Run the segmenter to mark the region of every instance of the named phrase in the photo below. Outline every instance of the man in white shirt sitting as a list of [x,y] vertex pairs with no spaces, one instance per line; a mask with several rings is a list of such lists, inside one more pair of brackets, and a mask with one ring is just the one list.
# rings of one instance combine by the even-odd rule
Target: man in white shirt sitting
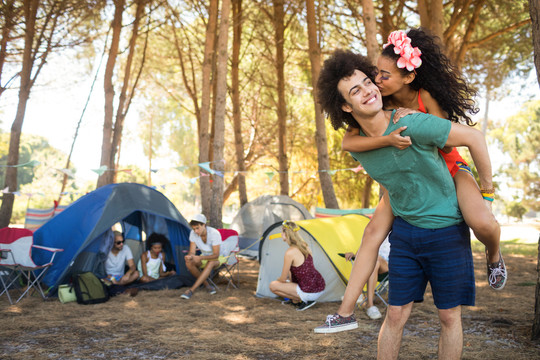
[[[114,231],[114,239],[113,246],[107,257],[105,264],[105,267],[107,275],[107,279],[111,281],[112,284],[119,285],[126,285],[133,282],[139,278],[139,273],[136,268],[132,253],[129,247],[125,245],[125,241],[121,232],[117,231]],[[125,268],[126,264],[129,268],[125,273]]]
[[[216,294],[216,289],[207,282],[207,278],[211,273],[212,269],[216,268],[227,261],[226,257],[220,255],[220,248],[222,241],[219,231],[212,227],[206,225],[207,220],[204,214],[196,214],[190,222],[192,230],[189,237],[190,245],[188,254],[184,257],[187,268],[193,276],[197,279],[191,288],[180,296],[184,299],[190,299],[195,292],[203,283],[210,294]],[[198,248],[202,254],[195,255]]]

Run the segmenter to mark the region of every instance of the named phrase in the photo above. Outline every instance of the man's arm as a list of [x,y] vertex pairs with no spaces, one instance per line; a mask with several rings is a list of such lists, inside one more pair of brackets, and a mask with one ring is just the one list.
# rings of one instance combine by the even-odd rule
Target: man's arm
[[127,259],[126,262],[129,268],[127,272],[125,273],[129,275],[136,271],[136,267],[133,258],[129,259]]
[[210,255],[201,255],[200,258],[202,260],[215,260],[219,258],[220,250],[220,245],[213,245],[212,248],[212,252],[214,252]]
[[452,123],[449,135],[445,145],[453,147],[460,146],[466,146],[469,150],[479,175],[481,187],[483,189],[493,189],[492,176],[492,168],[486,142],[483,133],[471,127],[456,123]]
[[188,255],[192,255],[192,256],[196,254],[196,246],[195,242],[190,242],[190,246],[188,251]]

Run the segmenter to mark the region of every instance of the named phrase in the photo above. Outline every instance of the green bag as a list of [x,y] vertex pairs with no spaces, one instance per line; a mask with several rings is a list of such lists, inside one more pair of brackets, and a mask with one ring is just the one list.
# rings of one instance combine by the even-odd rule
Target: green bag
[[73,279],[73,284],[78,304],[94,304],[101,303],[105,302],[109,300],[109,293],[106,285],[95,275],[91,272],[83,272],[75,275]]

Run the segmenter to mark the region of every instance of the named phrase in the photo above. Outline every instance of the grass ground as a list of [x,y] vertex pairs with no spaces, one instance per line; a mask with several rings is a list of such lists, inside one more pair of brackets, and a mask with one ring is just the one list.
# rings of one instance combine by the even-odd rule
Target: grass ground
[[[222,290],[212,296],[200,290],[188,301],[179,298],[184,290],[142,291],[135,297],[120,295],[103,304],[83,306],[73,302],[62,304],[58,300],[44,301],[38,297],[27,298],[10,307],[5,296],[0,297],[0,359],[232,359],[236,360],[297,359],[375,359],[378,332],[383,320],[370,321],[362,308],[356,311],[360,327],[352,331],[326,335],[314,334],[313,328],[323,323],[327,315],[336,311],[338,303],[320,303],[301,313],[272,299],[263,299],[254,297],[258,275],[258,262],[241,259],[241,285],[239,289]],[[537,276],[537,243],[528,238],[505,238],[502,245],[510,275],[506,288],[500,293],[488,288],[485,272],[485,261],[482,245],[475,244],[474,260],[477,290],[476,306],[463,308],[464,349],[463,359],[477,360],[494,359],[530,360],[540,358],[540,343],[530,341],[534,310],[534,295]],[[439,326],[430,291],[427,290],[424,303],[416,304],[405,328],[399,359],[436,359]]]

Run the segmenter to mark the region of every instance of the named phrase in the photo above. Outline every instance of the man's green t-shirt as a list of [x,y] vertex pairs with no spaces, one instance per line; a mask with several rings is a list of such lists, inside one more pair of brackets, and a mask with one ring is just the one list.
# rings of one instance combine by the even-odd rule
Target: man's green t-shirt
[[[402,126],[408,126],[400,135],[411,137],[412,145],[402,151],[392,146],[359,153],[351,152],[352,157],[359,161],[370,176],[385,187],[389,194],[390,202],[394,215],[401,217],[410,224],[421,228],[432,229],[437,229],[457,224],[464,221],[458,206],[455,186],[444,160],[438,152],[438,148],[443,148],[447,140],[451,126],[451,122],[432,115],[421,113],[416,113],[404,117],[395,125],[391,119],[384,135],[387,135]],[[359,135],[366,136],[361,130]]]

